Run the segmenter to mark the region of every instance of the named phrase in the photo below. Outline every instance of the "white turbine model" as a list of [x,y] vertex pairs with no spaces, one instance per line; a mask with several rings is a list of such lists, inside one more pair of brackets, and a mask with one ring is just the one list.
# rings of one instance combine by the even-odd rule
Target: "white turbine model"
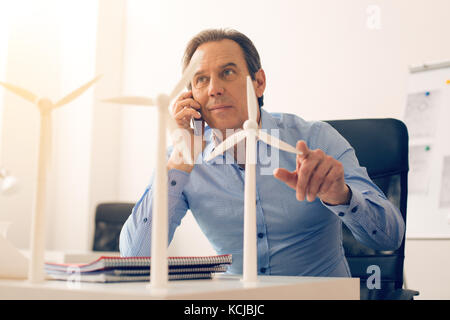
[[54,104],[49,98],[40,98],[27,90],[11,84],[0,82],[2,86],[37,106],[40,113],[40,133],[38,163],[37,188],[36,186],[32,216],[32,224],[30,249],[31,251],[28,278],[30,282],[36,283],[44,281],[44,261],[45,239],[45,211],[46,189],[46,183],[51,153],[51,141],[52,137],[51,122],[51,112],[56,109],[71,102],[83,93],[95,82],[99,79],[99,76],[92,80],[66,96]]
[[[173,133],[178,127],[175,121],[169,113],[169,104],[187,85],[191,80],[201,60],[202,56],[201,51],[194,55],[189,65],[184,72],[181,79],[172,91],[170,95],[163,94],[159,94],[156,99],[144,97],[122,97],[107,99],[102,101],[113,103],[130,105],[151,106],[156,106],[158,113],[158,124],[157,149],[155,154],[156,160],[155,177],[153,191],[153,198],[152,221],[150,281],[152,289],[163,289],[167,286],[168,276],[167,245],[168,247],[168,206],[167,185],[166,132],[166,127]],[[181,148],[182,155],[185,163],[192,163],[190,148],[186,144],[184,140],[176,146]]]
[[206,161],[209,161],[216,157],[246,138],[245,178],[244,203],[244,229],[243,258],[243,281],[247,283],[252,283],[257,282],[257,263],[256,208],[256,141],[258,138],[268,144],[285,151],[297,154],[302,153],[290,145],[258,129],[257,116],[257,99],[251,78],[247,75],[247,99],[248,115],[249,119],[244,122],[243,127],[244,130],[239,131],[230,136],[215,148]]

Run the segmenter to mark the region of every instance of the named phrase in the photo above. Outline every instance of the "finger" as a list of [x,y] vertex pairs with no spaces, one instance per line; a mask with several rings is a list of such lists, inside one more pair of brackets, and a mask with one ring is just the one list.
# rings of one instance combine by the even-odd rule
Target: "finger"
[[178,125],[186,128],[190,126],[190,121],[193,117],[197,119],[201,118],[201,114],[197,111],[191,108],[188,108],[188,107],[183,109],[174,116],[174,118]]
[[310,180],[313,174],[320,162],[319,159],[311,157],[305,160],[301,164],[301,166],[298,172],[298,178],[297,182],[296,191],[297,200],[301,201],[305,200],[307,188],[310,182]]
[[324,159],[326,160],[320,162],[313,174],[310,181],[309,185],[307,189],[307,198],[310,202],[314,201],[322,186],[325,181],[328,174],[332,168],[332,164],[328,159]]
[[200,104],[196,101],[192,99],[186,99],[176,102],[173,108],[173,113],[175,114],[181,111],[182,109],[187,107],[192,108],[198,110],[202,109],[201,108]]
[[343,167],[341,163],[337,161],[336,162],[332,167],[328,173],[322,185],[319,190],[318,194],[321,196],[327,194],[332,188],[334,184],[342,179],[343,179]]
[[184,92],[179,95],[175,101],[179,101],[184,100],[189,98],[193,98],[193,94],[192,91],[186,91],[188,92]]
[[275,178],[276,178],[285,183],[290,187],[294,189],[296,188],[297,180],[297,175],[296,171],[289,171],[283,168],[276,168],[273,173]]
[[174,117],[178,114],[186,109],[194,110],[192,111],[195,112],[199,112],[196,110],[200,110],[200,106],[199,103],[191,99],[190,101],[188,100],[184,100],[176,104],[173,110]]
[[189,118],[189,120],[193,117],[199,119],[197,118],[201,118],[201,113],[194,109],[189,107],[185,107],[181,112],[182,113],[186,113],[186,115],[185,116]]
[[305,141],[301,140],[299,140],[296,145],[296,149],[302,152],[302,154],[297,155],[297,160],[302,160],[307,158],[310,152],[310,150],[307,145]]
[[174,101],[174,102],[171,107],[171,110],[173,114],[177,113],[179,111],[180,107],[178,106],[181,101],[191,98],[193,98],[193,94],[192,91],[188,91],[180,94]]

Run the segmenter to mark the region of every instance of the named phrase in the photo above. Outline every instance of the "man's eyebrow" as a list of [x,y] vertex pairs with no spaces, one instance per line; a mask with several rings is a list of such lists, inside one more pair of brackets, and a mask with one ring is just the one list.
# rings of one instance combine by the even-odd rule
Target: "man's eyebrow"
[[232,66],[237,68],[238,67],[235,63],[231,62],[229,62],[225,64],[220,66],[221,69],[222,67],[222,69],[227,67]]
[[[224,64],[218,67],[221,69],[225,69],[224,68],[232,66],[230,67],[233,67],[238,68],[237,64],[233,62],[229,62]],[[204,73],[204,71],[202,70],[200,70],[196,72],[193,77],[195,77]]]

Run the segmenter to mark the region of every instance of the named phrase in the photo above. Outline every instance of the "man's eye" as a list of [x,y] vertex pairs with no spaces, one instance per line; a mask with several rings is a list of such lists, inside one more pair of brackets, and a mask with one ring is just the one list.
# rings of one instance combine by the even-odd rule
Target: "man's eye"
[[223,75],[225,79],[230,79],[234,78],[234,77],[236,74],[234,70],[232,69],[226,69],[223,71]]
[[208,83],[208,77],[204,76],[199,76],[199,77],[195,79],[195,86],[196,88],[200,88],[204,86]]

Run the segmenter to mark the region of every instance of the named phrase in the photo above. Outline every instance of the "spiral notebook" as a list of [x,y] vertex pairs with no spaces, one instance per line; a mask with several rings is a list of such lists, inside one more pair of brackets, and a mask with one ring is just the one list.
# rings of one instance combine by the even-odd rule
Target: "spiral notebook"
[[[112,282],[135,281],[150,281],[151,266],[151,257],[112,257],[104,256],[92,262],[87,264],[68,264],[46,263],[45,268],[48,278],[58,280],[66,280],[86,282]],[[215,273],[226,272],[227,268],[232,262],[232,255],[218,255],[214,256],[178,257],[168,257],[168,262],[169,272],[168,276],[169,280],[207,279],[211,279]]]

